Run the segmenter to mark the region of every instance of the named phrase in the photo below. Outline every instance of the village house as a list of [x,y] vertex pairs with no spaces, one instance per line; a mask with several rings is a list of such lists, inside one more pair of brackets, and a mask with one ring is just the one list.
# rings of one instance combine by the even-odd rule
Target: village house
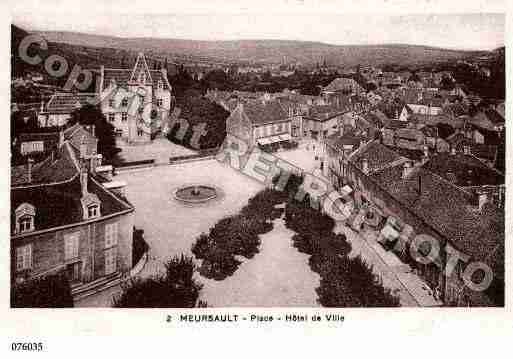
[[[423,167],[421,161],[417,164],[389,149],[375,140],[363,145],[339,163],[337,157],[332,158],[329,163],[341,167],[342,183],[337,176],[337,182],[332,184],[339,187],[343,186],[353,194],[355,208],[366,208],[367,212],[355,211],[351,222],[354,229],[365,232],[365,236],[375,240],[391,251],[413,271],[421,276],[431,289],[434,297],[442,300],[445,305],[465,305],[488,306],[499,290],[494,283],[487,292],[477,292],[468,288],[463,282],[464,263],[460,262],[450,276],[446,277],[443,270],[447,264],[447,258],[453,251],[459,251],[470,256],[471,261],[484,261],[497,273],[496,283],[500,283],[502,274],[500,269],[504,262],[503,254],[504,228],[499,215],[501,210],[480,194],[469,193]],[[428,235],[440,242],[441,254],[432,262],[421,263],[411,258],[410,245],[416,234]],[[391,227],[383,235],[381,231],[387,223]],[[334,151],[327,153],[332,157]]]
[[72,117],[73,112],[85,105],[93,103],[96,97],[95,93],[55,93],[51,97],[46,105],[41,101],[41,106],[37,116],[39,125],[41,127],[64,127]]
[[[144,54],[140,52],[132,69],[114,69],[101,67],[99,78],[97,82],[97,91],[102,99],[100,106],[102,112],[110,123],[114,126],[116,135],[124,139],[130,144],[143,143],[148,142],[161,133],[169,119],[169,115],[174,106],[174,99],[171,86],[167,78],[167,70],[163,68],[158,70],[149,70]],[[109,94],[105,100],[103,94]]]
[[285,142],[289,142],[292,138],[292,119],[282,105],[276,100],[270,101],[250,101],[243,103],[239,103],[235,109],[226,120],[226,133],[247,142],[249,147],[258,146],[265,148],[271,148],[275,149]]
[[97,153],[97,140],[83,127],[76,125],[64,131],[64,140],[59,143],[45,160],[36,164],[29,157],[26,164],[11,168],[11,250],[12,280],[17,282],[32,278],[36,278],[59,271],[66,271],[71,284],[72,292],[75,298],[90,294],[119,282],[120,277],[132,269],[132,254],[133,206],[119,193],[107,189],[110,180],[102,174],[105,166],[101,166],[101,158]]
[[339,131],[339,125],[341,124],[343,112],[337,107],[329,105],[322,105],[320,106],[312,106],[309,110],[308,114],[303,117],[303,135],[312,139],[320,141],[325,138]]
[[330,95],[339,94],[351,95],[352,94],[359,94],[365,92],[363,88],[353,79],[349,78],[335,78],[331,83],[321,89],[321,96],[325,96],[329,97]]

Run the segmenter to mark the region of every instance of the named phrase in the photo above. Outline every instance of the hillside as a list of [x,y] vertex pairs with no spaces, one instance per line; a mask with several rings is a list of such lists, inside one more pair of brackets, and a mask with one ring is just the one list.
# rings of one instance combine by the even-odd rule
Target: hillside
[[223,62],[252,62],[281,63],[285,57],[286,62],[300,62],[304,64],[312,64],[325,61],[330,65],[354,66],[358,64],[381,65],[385,64],[408,65],[415,65],[449,61],[479,55],[479,52],[453,50],[423,46],[409,45],[333,45],[317,42],[309,42],[282,40],[247,40],[225,41],[204,41],[173,39],[147,38],[129,38],[95,35],[71,32],[38,32],[49,41],[83,46],[103,48],[110,48],[131,51],[144,51],[151,55],[169,57],[173,59],[192,57],[196,60],[207,59]]

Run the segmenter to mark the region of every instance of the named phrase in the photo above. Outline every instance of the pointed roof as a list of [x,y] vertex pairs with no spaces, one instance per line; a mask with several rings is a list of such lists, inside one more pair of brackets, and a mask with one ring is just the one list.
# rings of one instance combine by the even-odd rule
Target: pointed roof
[[144,53],[140,52],[138,56],[130,77],[129,82],[134,83],[140,83],[142,82],[146,84],[152,84],[152,78],[145,58]]

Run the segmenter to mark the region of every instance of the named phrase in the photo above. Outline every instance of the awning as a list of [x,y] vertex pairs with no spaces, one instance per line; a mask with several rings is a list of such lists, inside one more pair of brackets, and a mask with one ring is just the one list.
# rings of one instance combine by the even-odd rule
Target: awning
[[269,138],[260,138],[256,141],[261,145],[266,145],[272,143],[269,140]]
[[348,185],[346,185],[341,188],[340,192],[348,195],[349,194],[353,192],[353,189]]
[[274,143],[284,141],[279,137],[281,136],[269,136],[271,137],[260,138],[256,141],[261,145],[266,145]]

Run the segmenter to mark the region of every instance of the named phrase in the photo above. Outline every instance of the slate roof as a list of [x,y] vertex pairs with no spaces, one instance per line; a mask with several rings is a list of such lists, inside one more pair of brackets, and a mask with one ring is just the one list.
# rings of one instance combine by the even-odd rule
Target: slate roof
[[[124,88],[128,88],[128,85],[133,69],[110,69],[105,68],[104,70],[103,87],[102,91],[109,87],[113,80],[117,86]],[[161,70],[149,70],[151,77],[151,84],[154,91],[157,87],[160,80],[161,81],[165,89],[171,91],[171,86]]]
[[[77,156],[69,140],[66,140],[53,157],[49,157],[40,163],[33,165],[32,172],[32,181],[28,183],[27,165],[19,166],[11,168],[11,230],[14,234],[15,214],[16,208],[23,203],[29,203],[36,208],[35,225],[36,231],[72,224],[79,223],[84,221],[83,211],[81,202],[82,192],[79,173],[80,169]],[[134,209],[133,207],[125,198],[111,192],[101,185],[102,179],[89,172],[87,188],[89,193],[97,197],[100,201],[100,210],[102,217]]]

